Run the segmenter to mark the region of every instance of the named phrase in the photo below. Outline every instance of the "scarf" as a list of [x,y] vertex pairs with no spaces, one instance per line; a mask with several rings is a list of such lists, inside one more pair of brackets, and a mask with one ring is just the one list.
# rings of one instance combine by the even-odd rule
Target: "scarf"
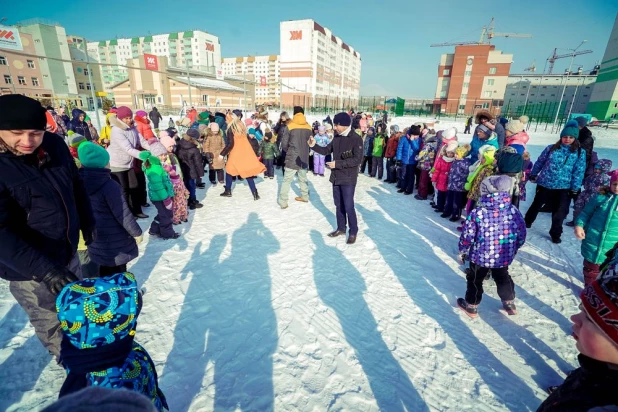
[[455,157],[449,158],[448,156],[444,155],[443,154],[442,158],[445,162],[450,163],[454,161],[455,159]]

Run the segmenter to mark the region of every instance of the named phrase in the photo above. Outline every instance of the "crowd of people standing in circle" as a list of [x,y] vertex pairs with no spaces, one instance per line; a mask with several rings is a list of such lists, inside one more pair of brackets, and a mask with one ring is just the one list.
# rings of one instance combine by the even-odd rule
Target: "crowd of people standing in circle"
[[[567,122],[556,143],[548,146],[534,163],[528,153],[527,117],[507,121],[482,110],[475,115],[476,128],[471,144],[459,143],[456,128],[435,131],[420,121],[400,131],[385,115],[374,120],[372,114],[342,112],[309,126],[302,107],[295,106],[291,117],[284,111],[273,125],[263,107],[244,119],[242,110],[215,112],[190,110],[185,118],[160,131],[158,127],[164,119],[155,108],[149,113],[124,107],[111,108],[100,134],[85,113],[76,108],[69,119],[64,109],[44,108],[36,101],[20,95],[0,96],[0,241],[0,277],[9,281],[11,293],[27,313],[40,341],[68,372],[59,396],[66,399],[88,387],[128,388],[147,397],[152,407],[160,411],[169,407],[159,386],[154,362],[134,339],[143,296],[133,275],[127,271],[127,264],[138,256],[142,230],[136,220],[148,218],[143,209],[154,207],[156,212],[149,229],[150,237],[166,240],[180,237],[173,227],[188,222],[189,213],[203,207],[196,193],[205,186],[206,171],[211,185],[223,184],[222,197],[231,198],[234,182],[246,181],[255,201],[261,200],[254,178],[263,173],[266,180],[274,179],[275,168],[282,170],[282,182],[277,201],[282,210],[288,208],[290,186],[297,176],[300,192],[294,201],[310,203],[307,172],[323,178],[329,168],[337,225],[328,237],[346,236],[349,246],[357,242],[358,228],[354,199],[359,173],[397,185],[397,193],[430,203],[439,216],[457,224],[460,263],[467,263],[465,296],[455,302],[468,317],[477,318],[485,280],[492,276],[506,313],[516,315],[515,288],[508,269],[541,210],[551,212],[550,240],[559,244],[571,202],[575,211],[571,225],[577,238],[582,239],[583,271],[582,313],[573,317],[581,364],[560,387],[554,388],[540,410],[562,410],[574,405],[591,407],[617,401],[606,389],[616,383],[616,374],[608,372],[618,361],[618,276],[614,256],[618,243],[618,170],[611,171],[611,160],[597,158],[584,117]],[[527,199],[526,182],[536,182],[535,197],[525,216],[519,211],[520,201]]]

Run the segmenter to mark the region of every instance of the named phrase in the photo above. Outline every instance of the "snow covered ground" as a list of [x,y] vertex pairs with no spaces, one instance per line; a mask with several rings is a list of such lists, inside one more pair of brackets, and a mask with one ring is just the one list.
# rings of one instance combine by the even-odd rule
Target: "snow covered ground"
[[[541,213],[511,269],[516,286],[519,315],[510,318],[498,310],[501,306],[493,282],[487,282],[479,319],[471,320],[454,307],[455,299],[465,292],[464,273],[455,260],[458,235],[454,224],[437,216],[427,203],[396,193],[395,187],[361,175],[356,193],[360,231],[357,245],[347,246],[344,238],[325,238],[335,221],[329,178],[310,177],[310,204],[291,202],[288,210],[280,210],[275,202],[281,179],[279,172],[274,180],[257,179],[261,200],[254,202],[246,182],[236,185],[232,199],[220,198],[221,185],[197,191],[205,207],[191,214],[189,223],[179,227],[183,236],[174,242],[146,238],[140,246],[140,256],[129,267],[147,289],[135,339],[151,353],[172,411],[225,410],[352,410],[534,410],[545,397],[544,388],[561,382],[567,372],[575,367],[577,353],[570,335],[569,316],[576,312],[582,283],[580,245],[567,227],[561,245],[552,244],[548,236],[550,217]],[[0,282],[0,410],[19,411],[37,410],[54,401],[65,375],[38,342],[24,312],[9,294],[7,282]],[[594,130],[599,157],[611,158],[618,167],[618,133]],[[534,160],[557,136],[545,133],[533,133],[529,149]],[[394,121],[404,127],[417,119],[401,118]],[[448,127],[455,122],[444,122],[435,128]],[[529,184],[527,193],[534,193],[534,185]],[[532,198],[521,206],[525,212]],[[148,221],[140,221],[142,228],[147,229]]]

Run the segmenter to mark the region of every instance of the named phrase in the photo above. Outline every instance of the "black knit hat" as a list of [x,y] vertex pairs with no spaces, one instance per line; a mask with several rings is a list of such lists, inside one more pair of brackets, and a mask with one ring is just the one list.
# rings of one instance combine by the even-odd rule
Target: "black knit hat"
[[413,125],[409,128],[408,135],[413,136],[420,136],[421,134],[421,126],[417,125]]
[[304,113],[304,109],[300,106],[294,106],[293,110],[293,114],[295,115],[299,113],[305,114]]
[[345,112],[341,112],[337,114],[334,117],[333,121],[334,125],[338,125],[347,127],[351,125],[352,121],[350,116]]
[[18,94],[0,96],[0,130],[45,130],[47,122],[46,111],[37,100]]

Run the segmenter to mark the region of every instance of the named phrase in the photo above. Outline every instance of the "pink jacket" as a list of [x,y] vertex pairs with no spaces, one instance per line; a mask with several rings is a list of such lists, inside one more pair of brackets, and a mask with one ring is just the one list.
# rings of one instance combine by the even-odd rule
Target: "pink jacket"
[[441,145],[438,149],[436,153],[436,158],[434,162],[434,168],[435,168],[438,161],[441,157],[443,155],[442,151],[450,142],[454,141],[458,141],[457,136],[454,137],[449,139],[443,139]]
[[525,147],[529,140],[529,135],[524,131],[522,131],[510,137],[507,137],[506,140],[507,146],[516,145],[521,145]]
[[432,182],[436,182],[436,190],[444,192],[448,191],[448,183],[449,173],[453,162],[448,162],[444,160],[443,156],[438,156],[434,168],[435,169],[432,176]]

